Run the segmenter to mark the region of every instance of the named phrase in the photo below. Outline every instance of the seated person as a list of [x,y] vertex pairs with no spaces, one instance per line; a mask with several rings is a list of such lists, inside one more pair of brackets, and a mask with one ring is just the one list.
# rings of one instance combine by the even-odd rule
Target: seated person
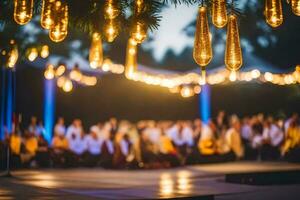
[[79,137],[74,133],[68,138],[69,148],[71,154],[67,164],[70,166],[77,166],[81,164],[84,164],[84,159],[85,155],[84,155],[87,150],[87,143],[85,135],[82,131],[81,134]]
[[235,116],[233,116],[230,121],[230,127],[225,136],[226,140],[226,142],[230,148],[231,151],[235,154],[236,158],[240,159],[243,157],[244,153],[240,132],[240,124],[239,119]]
[[38,137],[38,147],[37,151],[36,160],[39,166],[42,167],[49,167],[50,165],[50,154],[48,146],[48,142],[45,139],[43,134],[40,134]]
[[67,138],[63,135],[65,134],[61,133],[57,132],[53,138],[52,141],[51,145],[52,149],[50,153],[53,161],[54,166],[58,166],[59,167],[64,166],[64,165],[66,162],[66,155],[70,154],[69,153],[69,144]]
[[115,139],[115,152],[113,158],[113,164],[114,168],[123,168],[128,166],[127,159],[129,157],[131,146],[131,142],[130,142],[127,134],[128,130],[127,124],[126,126],[121,124],[118,131],[117,131]]
[[38,147],[38,141],[34,134],[27,131],[25,131],[24,139],[23,144],[24,144],[24,148],[22,152],[21,153],[21,159],[22,163],[26,166],[31,166],[29,165],[34,164],[34,162],[32,162],[35,158]]
[[114,145],[112,139],[112,134],[111,136],[110,132],[106,132],[103,136],[103,137],[101,145],[101,149],[100,166],[101,166],[105,168],[111,168],[112,166],[112,162],[114,151]]
[[87,166],[96,166],[100,160],[101,151],[101,147],[103,140],[99,139],[97,134],[97,130],[96,130],[92,127],[90,131],[90,134],[86,136],[86,141],[87,151],[86,155],[85,162]]
[[160,138],[160,146],[159,151],[160,149],[160,155],[162,162],[165,162],[165,167],[174,167],[179,165],[180,164],[179,159],[177,155],[177,153],[175,148],[170,138],[163,132]]
[[203,125],[202,128],[200,138],[198,144],[199,151],[201,155],[206,156],[213,155],[215,152],[215,136],[214,131],[215,129],[213,123],[210,121],[207,125]]
[[10,148],[11,158],[11,166],[14,168],[19,168],[21,166],[21,162],[20,157],[21,151],[22,139],[20,135],[17,131],[14,131],[11,135],[9,139]]

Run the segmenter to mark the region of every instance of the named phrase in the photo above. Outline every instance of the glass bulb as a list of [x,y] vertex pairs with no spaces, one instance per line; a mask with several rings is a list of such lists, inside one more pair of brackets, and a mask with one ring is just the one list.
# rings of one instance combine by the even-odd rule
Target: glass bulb
[[200,7],[197,19],[196,26],[195,37],[193,53],[193,57],[196,63],[202,67],[203,67],[207,66],[210,62],[213,56],[211,43],[210,36],[209,26],[208,24],[207,11],[206,7]]
[[68,6],[66,5],[61,5],[63,4],[59,1],[58,0],[55,4],[54,9],[54,15],[56,16],[54,22],[53,26],[50,28],[49,35],[50,39],[55,42],[59,42],[63,41],[66,37],[68,33]]
[[142,11],[143,7],[143,5],[144,1],[142,0],[135,0],[135,11],[136,13],[140,13]]
[[137,69],[137,44],[135,40],[131,38],[128,40],[126,52],[125,70],[125,74],[126,78],[131,79],[132,79],[133,76]]
[[41,16],[41,26],[45,29],[50,29],[53,25],[54,21],[53,23],[54,18],[53,20],[53,15],[52,11],[54,4],[54,0],[43,0]]
[[118,33],[118,28],[114,20],[108,20],[107,23],[104,24],[104,35],[107,41],[109,42],[113,42],[116,37],[117,37]]
[[283,15],[282,4],[281,0],[265,0],[265,9],[264,13],[266,18],[266,21],[270,26],[275,28],[279,26],[283,23]]
[[18,59],[19,55],[17,46],[15,45],[12,49],[8,54],[7,67],[12,68],[14,67]]
[[103,61],[103,53],[102,44],[101,35],[98,33],[94,33],[92,37],[92,40],[89,53],[89,59],[90,67],[94,69],[95,69],[102,66]]
[[71,80],[67,79],[64,81],[64,83],[62,87],[63,91],[68,92],[72,91],[73,87],[73,84]]
[[236,71],[241,67],[243,62],[242,57],[242,52],[240,44],[239,33],[237,21],[237,17],[235,15],[231,14],[229,17],[229,19],[227,27],[227,37],[226,41],[225,60],[225,64],[228,69],[232,71]]
[[106,0],[106,2],[104,6],[104,15],[105,19],[112,19],[116,18],[119,14],[120,12],[117,5],[115,4],[117,3],[112,0]]
[[48,45],[43,45],[41,50],[40,55],[42,58],[47,58],[49,55],[49,49]]
[[137,22],[132,29],[131,34],[131,38],[135,40],[136,42],[140,44],[141,43],[146,39],[147,35],[147,28],[145,24],[141,22]]
[[14,18],[15,22],[21,25],[27,24],[32,18],[33,12],[33,0],[14,0]]
[[44,77],[49,80],[53,79],[55,75],[54,66],[52,65],[48,65],[44,73]]
[[292,10],[295,15],[300,16],[300,0],[291,0],[291,4]]
[[29,51],[28,56],[28,60],[32,62],[38,57],[38,52],[36,48],[31,48]]
[[226,4],[225,0],[213,0],[212,7],[212,23],[218,28],[223,28],[227,23],[227,15]]

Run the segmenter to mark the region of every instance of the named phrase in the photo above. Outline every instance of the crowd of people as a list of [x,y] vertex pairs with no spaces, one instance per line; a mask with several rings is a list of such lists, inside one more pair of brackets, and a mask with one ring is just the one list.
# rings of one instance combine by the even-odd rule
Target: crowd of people
[[[9,146],[10,161],[11,167],[55,167],[98,166],[106,168],[144,168],[149,169],[175,167],[188,164],[213,163],[245,159],[252,160],[286,160],[296,162],[300,161],[300,127],[298,114],[294,114],[286,119],[278,119],[260,114],[249,117],[239,118],[235,115],[227,116],[223,110],[215,118],[205,123],[199,119],[174,121],[162,121],[144,120],[133,123],[123,120],[119,121],[113,118],[90,127],[88,132],[85,133],[81,119],[76,119],[66,128],[63,118],[59,118],[53,130],[54,134],[52,140],[48,142],[45,138],[45,130],[42,123],[37,123],[37,117],[32,117],[29,127],[23,131],[18,129],[7,135],[6,139],[0,143],[0,151],[5,153]],[[1,164],[5,158],[2,153]]]

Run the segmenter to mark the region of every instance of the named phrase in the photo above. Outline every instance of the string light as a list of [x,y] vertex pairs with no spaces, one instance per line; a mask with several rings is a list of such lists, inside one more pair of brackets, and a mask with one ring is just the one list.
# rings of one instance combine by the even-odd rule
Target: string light
[[7,67],[11,68],[15,68],[14,67],[17,61],[19,56],[18,49],[16,45],[14,45],[11,50],[8,54]]
[[291,2],[291,6],[292,10],[295,15],[300,16],[300,0],[290,0]]
[[118,29],[115,21],[113,20],[107,20],[107,21],[104,25],[104,35],[107,41],[109,42],[113,42],[116,37],[117,37],[118,33]]
[[51,65],[48,65],[44,73],[44,77],[49,80],[53,79],[55,77],[55,73],[54,66],[50,64]]
[[55,76],[58,77],[62,76],[64,74],[66,70],[66,66],[62,64],[60,64],[57,68],[55,72]]
[[237,72],[235,71],[231,71],[229,76],[229,80],[232,82],[236,81],[237,79]]
[[198,85],[194,87],[194,93],[196,94],[200,94],[201,92],[201,87]]
[[89,53],[89,59],[90,67],[94,69],[95,69],[102,66],[103,61],[103,55],[102,42],[101,37],[99,33],[94,33],[92,36],[92,40]]
[[189,97],[193,96],[194,94],[194,92],[192,88],[188,86],[183,86],[180,92],[182,97],[186,98]]
[[54,8],[56,17],[55,16],[54,25],[50,28],[49,35],[50,39],[55,42],[59,42],[63,41],[66,37],[68,33],[68,6],[65,4],[64,6],[60,1],[56,1]]
[[57,81],[57,86],[61,88],[63,87],[67,79],[66,77],[62,76],[58,78]]
[[74,80],[78,82],[81,80],[83,75],[82,74],[80,70],[78,65],[76,64],[72,70],[71,69],[70,75],[69,75],[72,80]]
[[283,23],[283,17],[282,4],[281,0],[265,0],[265,8],[264,12],[265,12],[266,21],[270,26],[275,28],[279,26]]
[[120,12],[118,8],[117,7],[116,3],[112,0],[106,0],[106,2],[104,6],[104,15],[105,19],[113,19],[117,17],[118,16]]
[[30,49],[29,50],[28,57],[27,57],[29,61],[33,62],[38,56],[38,50],[36,48],[32,48]]
[[218,28],[223,28],[227,23],[227,15],[226,4],[225,0],[213,0],[212,5],[212,23]]
[[135,40],[131,38],[128,40],[126,53],[125,70],[125,74],[126,78],[131,79],[133,78],[133,76],[137,69],[137,44]]
[[143,7],[143,5],[144,1],[142,0],[135,0],[135,12],[138,14],[142,11]]
[[41,49],[40,56],[43,58],[47,58],[49,55],[49,49],[48,45],[43,45]]
[[238,28],[237,19],[236,15],[232,14],[229,17],[228,25],[227,30],[226,49],[225,54],[225,64],[228,70],[229,69],[231,71],[236,71],[241,67],[243,62],[241,46],[240,45],[239,32]]
[[67,92],[71,92],[73,88],[73,84],[71,80],[67,79],[64,81],[64,83],[62,87],[63,91]]
[[14,18],[15,22],[21,25],[27,24],[32,18],[33,10],[33,0],[14,0]]
[[54,20],[52,15],[54,14],[52,12],[55,0],[43,0],[42,6],[41,17],[41,26],[45,29],[49,29],[53,26]]

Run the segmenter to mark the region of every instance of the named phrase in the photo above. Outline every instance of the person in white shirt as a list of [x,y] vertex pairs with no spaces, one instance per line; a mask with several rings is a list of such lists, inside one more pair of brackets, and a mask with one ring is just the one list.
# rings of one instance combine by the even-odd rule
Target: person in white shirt
[[66,138],[69,139],[73,136],[71,135],[75,135],[76,138],[79,138],[81,135],[83,131],[81,123],[81,120],[77,119],[75,119],[72,124],[72,125],[69,126],[66,132]]
[[243,157],[244,153],[244,151],[240,134],[240,123],[238,118],[236,117],[238,116],[232,116],[230,123],[230,128],[226,133],[225,137],[228,145],[235,155],[239,159]]
[[66,128],[64,124],[64,120],[61,116],[59,119],[58,117],[58,120],[54,128],[54,135],[65,135],[66,131]]
[[73,157],[75,162],[69,163],[72,165],[78,164],[82,164],[84,161],[84,153],[86,152],[87,148],[86,136],[85,138],[83,131],[79,137],[74,133],[72,134],[68,140],[69,145],[69,149],[72,154]]
[[114,152],[114,145],[112,140],[112,136],[110,132],[106,131],[104,135],[103,134],[103,138],[98,138],[102,141],[101,146],[101,152],[100,165],[105,168],[109,168],[112,167],[112,160]]
[[154,121],[150,121],[148,122],[148,126],[144,131],[144,133],[149,140],[151,142],[156,146],[158,147],[160,139],[161,133],[161,129],[157,127],[156,123]]
[[90,134],[86,136],[85,135],[85,140],[87,148],[86,163],[89,166],[96,166],[98,163],[100,159],[101,149],[101,145],[102,147],[103,140],[99,139],[96,132],[91,127]]

